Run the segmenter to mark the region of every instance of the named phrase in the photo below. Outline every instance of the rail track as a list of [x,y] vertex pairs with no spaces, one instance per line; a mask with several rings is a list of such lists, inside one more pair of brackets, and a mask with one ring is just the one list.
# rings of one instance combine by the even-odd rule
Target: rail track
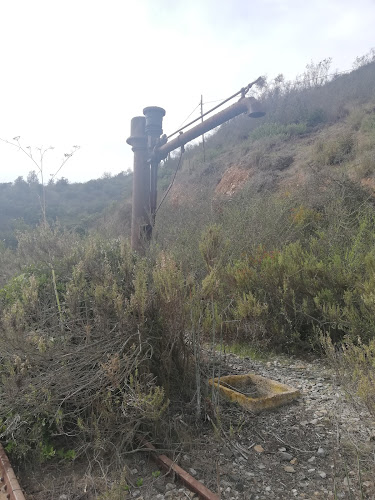
[[12,468],[8,458],[1,444],[0,445],[0,500],[25,500],[25,497]]

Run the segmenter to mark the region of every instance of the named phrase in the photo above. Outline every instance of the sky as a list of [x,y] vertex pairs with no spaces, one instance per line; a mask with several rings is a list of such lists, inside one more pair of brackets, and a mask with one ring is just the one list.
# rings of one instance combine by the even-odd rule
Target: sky
[[[20,144],[38,158],[38,148],[55,147],[44,155],[43,171],[45,182],[54,175],[74,146],[79,146],[55,177],[66,177],[72,182],[82,182],[100,177],[105,173],[115,174],[132,168],[132,151],[126,140],[130,133],[130,119],[141,114],[144,107],[153,105],[165,107],[164,130],[167,134],[177,129],[198,104],[202,94],[204,103],[227,97],[261,75],[271,78],[281,73],[291,79],[302,73],[309,62],[318,62],[328,57],[333,57],[332,70],[349,70],[355,58],[368,52],[375,44],[375,0],[316,0],[309,2],[298,0],[76,0],[0,0],[0,138],[9,141],[19,136]],[[0,182],[9,182],[38,168],[29,157],[15,147],[0,140]]]

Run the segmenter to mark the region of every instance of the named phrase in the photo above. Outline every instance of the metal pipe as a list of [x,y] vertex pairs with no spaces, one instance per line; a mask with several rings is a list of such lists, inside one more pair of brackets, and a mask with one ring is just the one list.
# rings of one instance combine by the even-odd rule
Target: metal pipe
[[143,116],[135,117],[131,120],[131,136],[127,139],[127,143],[131,145],[134,153],[133,185],[132,208],[131,249],[143,255],[145,248],[145,243],[150,237],[151,229],[149,207],[150,185],[150,169],[148,161],[147,136],[145,130],[146,119]]
[[[162,127],[162,122],[166,112],[163,108],[155,106],[151,106],[144,108],[143,112],[146,119],[145,131],[148,138],[148,149],[150,155],[159,140],[159,139],[163,132]],[[150,162],[150,214],[152,227],[154,227],[157,202],[157,171],[159,162],[155,160]]]
[[168,136],[167,135],[167,140],[181,131],[207,115],[212,113],[212,112],[220,107],[240,94],[241,94],[244,98],[246,93],[250,90],[250,88],[256,84],[258,84],[262,81],[262,77],[259,77],[258,79],[248,84],[248,85],[229,97],[224,100],[203,114],[199,117],[186,124],[185,125]]
[[178,148],[183,146],[189,142],[229,120],[243,113],[247,112],[249,116],[254,118],[263,116],[266,114],[259,108],[259,103],[254,97],[249,97],[247,98],[241,98],[239,101],[185,132],[180,134],[178,137],[154,150],[154,154],[152,156],[152,161],[154,157],[159,161],[167,157],[169,153]]

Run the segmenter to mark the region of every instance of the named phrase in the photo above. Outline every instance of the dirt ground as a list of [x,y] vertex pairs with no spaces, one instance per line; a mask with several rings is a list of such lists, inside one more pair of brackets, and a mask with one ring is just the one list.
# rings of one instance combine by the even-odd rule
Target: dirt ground
[[[253,372],[290,385],[301,390],[301,395],[296,401],[274,410],[255,414],[235,404],[220,400],[218,415],[207,403],[205,424],[199,428],[193,428],[185,422],[184,415],[176,416],[173,433],[179,437],[171,450],[162,450],[193,476],[219,495],[222,500],[229,499],[257,500],[268,499],[347,499],[375,499],[375,423],[363,407],[353,405],[336,382],[334,373],[319,360],[309,362],[288,358],[280,358],[262,362],[229,354],[219,359],[221,375]],[[20,471],[20,480],[27,493],[27,500],[76,500],[136,498],[140,500],[153,499],[157,500],[195,498],[191,492],[184,488],[170,476],[162,474],[143,450],[124,457],[125,468],[122,480],[112,476],[110,465],[106,467],[99,463],[73,464],[57,469],[55,464],[48,464],[43,471],[33,470]]]

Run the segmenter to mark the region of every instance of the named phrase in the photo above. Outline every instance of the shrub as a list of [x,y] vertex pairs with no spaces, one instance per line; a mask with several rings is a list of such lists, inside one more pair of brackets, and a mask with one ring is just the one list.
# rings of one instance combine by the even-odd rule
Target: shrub
[[[194,388],[189,378],[190,344],[185,336],[184,322],[187,316],[184,309],[185,290],[182,276],[172,259],[161,256],[152,274],[148,261],[136,259],[124,241],[92,238],[82,241],[80,247],[66,246],[65,236],[54,233],[43,227],[38,233],[21,237],[23,249],[32,240],[35,263],[0,290],[0,375],[0,395],[1,433],[13,454],[18,456],[31,455],[41,460],[55,455],[59,450],[73,447],[77,454],[87,451],[104,452],[116,442],[119,449],[131,446],[137,432],[158,431],[161,436],[160,423],[171,398],[180,398]],[[55,272],[55,282],[51,276],[50,262]]]
[[374,134],[375,132],[375,113],[371,114],[365,115],[361,123],[361,131],[368,133]]
[[328,141],[321,141],[317,144],[316,148],[317,158],[318,162],[325,165],[337,165],[349,160],[352,158],[354,150],[355,150],[356,142],[354,135],[350,133],[346,133],[339,136],[335,139]]
[[367,343],[362,343],[360,338],[354,340],[349,338],[345,339],[344,343],[335,346],[329,336],[321,336],[322,344],[331,366],[335,369],[339,381],[343,386],[348,397],[352,400],[359,398],[367,407],[371,415],[375,418],[375,340],[372,340]]
[[250,139],[253,141],[269,137],[278,136],[281,138],[286,139],[290,137],[305,134],[307,130],[307,127],[305,123],[293,123],[285,125],[278,123],[266,123],[260,126],[251,132]]

